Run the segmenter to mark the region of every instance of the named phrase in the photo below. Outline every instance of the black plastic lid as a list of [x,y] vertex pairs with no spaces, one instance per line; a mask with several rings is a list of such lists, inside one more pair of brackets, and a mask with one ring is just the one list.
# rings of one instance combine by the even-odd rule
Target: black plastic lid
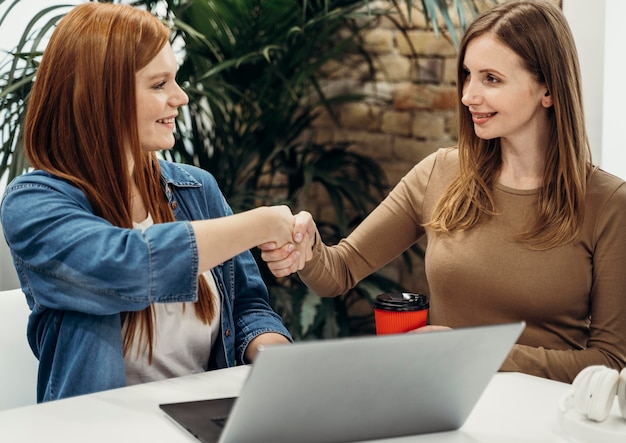
[[379,309],[395,311],[410,311],[428,309],[429,305],[428,299],[426,295],[410,293],[385,293],[377,296],[374,302],[374,308]]

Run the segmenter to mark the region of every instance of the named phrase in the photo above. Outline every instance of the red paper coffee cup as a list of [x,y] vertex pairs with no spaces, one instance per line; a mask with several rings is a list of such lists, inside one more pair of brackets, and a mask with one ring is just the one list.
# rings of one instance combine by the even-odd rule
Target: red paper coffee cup
[[421,294],[405,293],[385,293],[377,296],[374,305],[374,310],[376,330],[377,335],[400,333],[404,333],[426,325],[427,321],[429,305],[427,296]]

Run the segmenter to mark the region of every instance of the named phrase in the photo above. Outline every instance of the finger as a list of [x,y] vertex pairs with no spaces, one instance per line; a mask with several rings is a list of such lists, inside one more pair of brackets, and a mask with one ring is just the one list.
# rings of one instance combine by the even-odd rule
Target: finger
[[277,277],[283,277],[297,271],[297,269],[294,269],[294,263],[297,263],[297,252],[295,252],[286,259],[274,262],[268,262],[267,264],[268,268],[273,275]]
[[269,262],[274,262],[286,259],[290,254],[294,251],[295,247],[292,243],[288,243],[277,249],[269,250],[265,250],[261,249],[261,257],[264,261]]
[[264,251],[269,251],[274,250],[278,247],[277,246],[275,242],[267,242],[269,243],[264,243],[258,246],[258,248]]
[[287,258],[290,253],[282,250],[283,249],[276,249],[278,250],[266,251],[262,250],[261,255],[262,260],[269,263],[272,262],[278,262]]
[[315,235],[317,230],[315,222],[312,216],[309,212],[305,211],[300,211],[296,216],[296,220],[298,224],[302,226],[306,226],[307,233],[312,240]]
[[293,238],[296,243],[302,242],[307,234],[309,234],[311,230],[315,231],[315,224],[312,218],[311,214],[305,211],[302,211],[294,216],[294,229]]

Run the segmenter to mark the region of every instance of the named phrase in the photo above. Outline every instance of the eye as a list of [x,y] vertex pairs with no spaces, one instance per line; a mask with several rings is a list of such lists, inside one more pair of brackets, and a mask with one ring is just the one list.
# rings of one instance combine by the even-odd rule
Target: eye
[[487,74],[485,80],[488,83],[499,83],[500,81],[498,78],[490,74]]
[[153,86],[153,89],[157,89],[159,90],[164,88],[166,84],[166,82],[164,81],[158,83]]

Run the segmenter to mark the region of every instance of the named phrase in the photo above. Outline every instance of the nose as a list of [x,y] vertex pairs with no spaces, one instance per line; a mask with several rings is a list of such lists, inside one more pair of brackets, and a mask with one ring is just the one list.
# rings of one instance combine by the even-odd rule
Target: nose
[[467,77],[465,81],[462,90],[462,94],[461,101],[464,105],[468,107],[472,105],[480,104],[482,98],[479,92],[478,86],[472,81],[471,77]]
[[188,96],[180,86],[177,82],[176,85],[176,89],[172,97],[172,102],[174,107],[179,107],[188,104],[189,100]]

